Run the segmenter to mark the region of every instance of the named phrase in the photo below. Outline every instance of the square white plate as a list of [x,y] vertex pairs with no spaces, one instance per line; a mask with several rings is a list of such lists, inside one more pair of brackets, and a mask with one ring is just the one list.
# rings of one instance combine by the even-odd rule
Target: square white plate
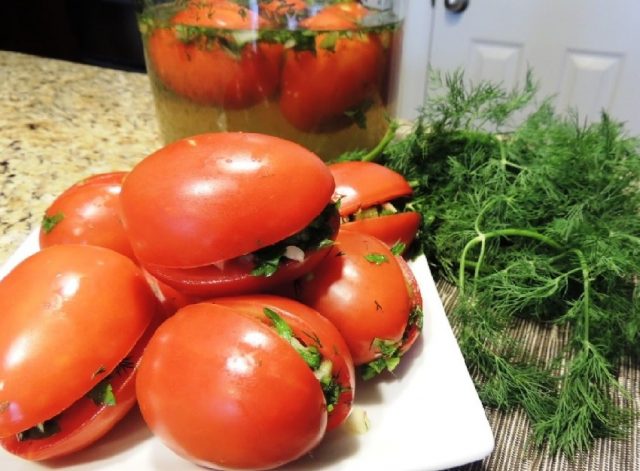
[[[291,470],[315,470],[420,471],[444,469],[482,459],[492,451],[494,446],[493,435],[445,313],[425,258],[421,257],[410,264],[420,285],[424,303],[424,328],[422,337],[405,356],[394,374],[357,384],[355,406],[365,410],[370,420],[370,430],[362,435],[354,434],[343,427],[327,435],[321,445],[308,456],[285,467]],[[111,433],[89,448],[66,458],[44,464],[28,462],[9,454],[0,448],[0,470],[24,471],[51,468],[66,468],[78,470],[164,470],[168,471],[200,469],[175,455],[152,436],[136,408]],[[38,250],[38,234],[34,231],[0,269],[1,279],[21,260]]]

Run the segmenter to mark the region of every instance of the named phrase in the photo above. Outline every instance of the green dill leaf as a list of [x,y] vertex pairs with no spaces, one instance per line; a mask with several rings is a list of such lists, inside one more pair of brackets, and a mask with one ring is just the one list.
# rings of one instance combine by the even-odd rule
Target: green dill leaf
[[93,401],[95,405],[100,406],[116,406],[116,400],[111,383],[109,381],[110,378],[104,378],[106,379],[101,381],[88,392],[86,396]]
[[272,322],[275,329],[279,336],[283,338],[289,342],[294,336],[293,330],[291,328],[282,317],[273,310],[267,307],[263,307],[263,312],[268,319]]
[[64,213],[60,212],[52,215],[44,215],[41,225],[43,231],[48,234],[64,219]]
[[375,338],[372,344],[373,348],[377,350],[379,357],[361,366],[360,371],[361,377],[366,380],[373,378],[386,370],[390,372],[396,368],[400,362],[401,352],[400,353],[401,342]]
[[365,254],[364,257],[367,261],[371,263],[376,265],[380,265],[388,262],[388,258],[383,254],[378,253],[374,252],[370,252],[372,253]]
[[402,255],[406,248],[406,244],[401,241],[397,241],[391,248],[391,252],[395,255],[397,256]]
[[292,329],[280,315],[273,310],[267,307],[263,307],[263,312],[267,318],[271,321],[278,335],[291,344],[294,349],[298,352],[310,368],[315,371],[322,365],[322,358],[318,348],[314,345],[308,346],[303,345],[294,335],[294,333]]
[[[519,407],[529,416],[535,444],[570,457],[589,449],[597,438],[626,436],[633,405],[614,373],[623,358],[640,358],[640,299],[637,275],[640,264],[640,140],[625,133],[624,126],[603,113],[599,121],[585,122],[574,113],[558,114],[547,99],[535,100],[536,84],[530,71],[521,86],[507,91],[502,85],[484,81],[471,85],[460,71],[449,74],[435,74],[431,82],[432,92],[409,132],[386,147],[379,161],[402,174],[411,184],[415,198],[406,206],[421,214],[422,220],[415,246],[425,252],[434,276],[457,286],[459,298],[449,314],[462,352],[476,382],[480,397],[485,405],[507,411]],[[566,329],[566,343],[560,356],[549,361],[540,359],[512,334],[523,321]]]
[[337,42],[339,38],[339,34],[337,31],[333,31],[325,34],[320,42],[320,47],[323,49],[331,51],[331,52],[335,52],[335,47]]
[[423,327],[424,317],[424,313],[421,307],[417,306],[411,310],[408,321],[408,327],[414,326],[421,330]]
[[369,100],[366,100],[358,105],[345,111],[344,115],[353,120],[360,129],[366,129],[367,125],[366,117],[366,113],[373,104],[373,101]]

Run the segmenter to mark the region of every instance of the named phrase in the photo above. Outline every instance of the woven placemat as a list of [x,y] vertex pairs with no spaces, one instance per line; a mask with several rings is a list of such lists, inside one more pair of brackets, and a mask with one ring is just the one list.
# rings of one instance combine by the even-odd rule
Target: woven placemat
[[[591,451],[577,456],[570,460],[563,456],[551,456],[531,444],[529,424],[526,415],[520,410],[506,413],[488,408],[484,408],[495,437],[495,448],[492,454],[482,461],[455,468],[456,471],[500,470],[505,471],[640,471],[640,421],[637,421],[629,437],[624,440],[601,439],[596,441]],[[523,321],[516,325],[513,334],[529,350],[542,359],[550,359],[556,356],[566,343],[567,335],[566,329],[555,326],[543,326],[530,322]],[[640,411],[640,371],[629,359],[620,366],[619,381],[633,396],[635,409]],[[446,312],[451,312],[456,300],[456,288],[450,284],[439,280],[437,287]]]

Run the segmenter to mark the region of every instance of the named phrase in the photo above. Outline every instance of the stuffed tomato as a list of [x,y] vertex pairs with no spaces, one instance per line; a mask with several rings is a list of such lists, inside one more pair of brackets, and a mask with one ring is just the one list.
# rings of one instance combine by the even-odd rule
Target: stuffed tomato
[[0,444],[10,452],[29,460],[43,460],[61,456],[86,447],[109,431],[135,403],[134,373],[146,340],[154,326],[157,304],[139,268],[129,259],[111,250],[87,245],[57,245],[43,250],[26,259],[0,282],[0,385]]
[[369,235],[341,229],[329,255],[311,272],[295,282],[294,292],[299,299],[329,319],[342,334],[351,352],[355,365],[360,366],[363,378],[370,378],[386,370],[392,371],[399,363],[402,355],[415,343],[422,326],[422,299],[417,283],[409,268],[401,257],[397,256],[381,241]]
[[416,236],[421,219],[419,213],[410,210],[407,205],[412,195],[412,188],[402,175],[384,166],[372,162],[358,161],[334,163],[330,167],[336,186],[336,197],[340,200],[339,210],[341,218],[341,227],[353,231],[369,234],[381,240],[391,247],[398,243],[409,246]]
[[181,292],[197,296],[214,296],[254,292],[300,276],[308,271],[324,257],[336,234],[339,222],[336,206],[332,201],[334,183],[330,171],[318,157],[297,144],[271,136],[247,133],[210,133],[177,141],[151,155],[134,167],[123,183],[121,198],[123,221],[137,259],[151,275]]
[[313,449],[321,440],[327,429],[334,428],[345,420],[351,408],[355,385],[353,364],[346,344],[334,326],[312,309],[290,299],[267,295],[246,295],[236,297],[220,298],[184,307],[158,329],[149,343],[140,367],[136,388],[142,415],[152,431],[171,449],[183,457],[200,465],[221,469],[270,469],[294,460]]
[[134,258],[130,244],[119,216],[119,198],[122,182],[127,172],[112,172],[93,175],[73,185],[60,194],[46,210],[41,225],[39,237],[40,247],[47,247],[59,244],[84,244],[100,246],[114,250],[130,258]]

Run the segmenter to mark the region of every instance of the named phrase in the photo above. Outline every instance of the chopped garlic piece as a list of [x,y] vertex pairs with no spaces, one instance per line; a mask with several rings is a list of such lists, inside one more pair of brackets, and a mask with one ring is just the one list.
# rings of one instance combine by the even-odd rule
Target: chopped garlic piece
[[284,257],[298,262],[302,262],[304,260],[305,256],[305,255],[304,251],[300,248],[296,246],[287,246],[284,253]]
[[360,407],[355,406],[352,410],[350,415],[345,423],[345,426],[349,432],[356,434],[363,434],[367,432],[370,428],[371,424],[367,413],[365,409]]

